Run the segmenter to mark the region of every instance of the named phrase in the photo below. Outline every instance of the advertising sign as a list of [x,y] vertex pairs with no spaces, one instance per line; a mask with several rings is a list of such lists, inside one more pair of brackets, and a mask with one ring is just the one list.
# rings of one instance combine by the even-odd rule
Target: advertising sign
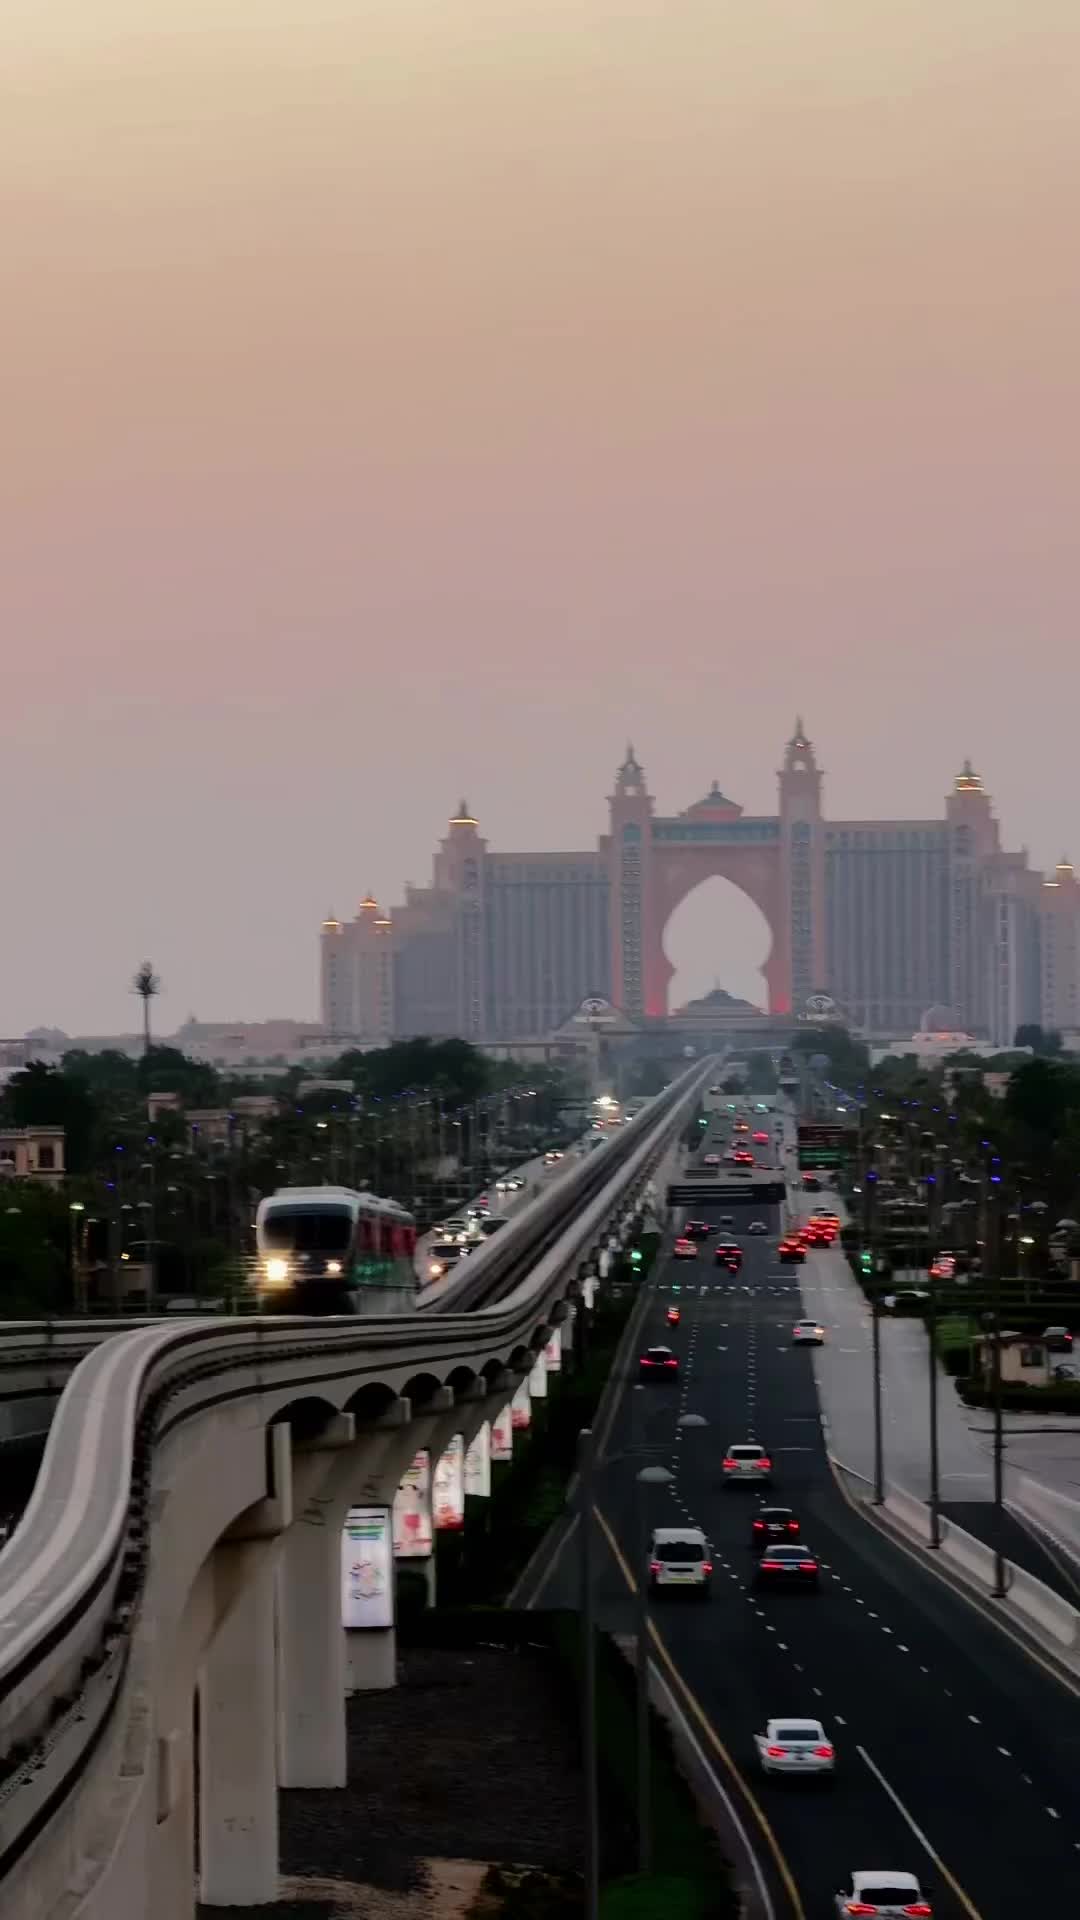
[[531,1399],[528,1379],[520,1383],[514,1394],[511,1405],[511,1422],[513,1431],[521,1431],[529,1428],[531,1424]]
[[343,1627],[350,1630],[385,1629],[393,1626],[393,1579],[391,1555],[389,1514],[386,1508],[355,1508],[349,1510],[342,1533],[341,1550],[341,1602]]
[[428,1558],[433,1552],[430,1457],[427,1451],[419,1451],[403,1477],[393,1504],[393,1551],[396,1558]]
[[434,1521],[436,1530],[458,1530],[464,1525],[464,1438],[459,1434],[452,1438],[445,1452],[436,1463],[433,1486]]
[[562,1364],[562,1337],[560,1328],[556,1328],[543,1350],[543,1357],[546,1372],[560,1372]]
[[528,1380],[528,1391],[531,1399],[547,1398],[547,1370],[543,1352],[537,1358]]
[[490,1498],[491,1486],[490,1462],[491,1458],[491,1426],[485,1422],[471,1443],[465,1454],[464,1479],[464,1488],[467,1498]]
[[513,1439],[512,1406],[508,1402],[491,1425],[490,1460],[502,1462],[509,1461],[513,1458]]

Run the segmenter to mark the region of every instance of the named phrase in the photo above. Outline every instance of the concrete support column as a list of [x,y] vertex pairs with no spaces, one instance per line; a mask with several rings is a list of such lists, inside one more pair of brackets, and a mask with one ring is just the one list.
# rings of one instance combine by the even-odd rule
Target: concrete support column
[[203,1666],[200,1689],[200,1897],[206,1904],[243,1907],[274,1902],[278,1892],[278,1833],[276,1743],[275,1574],[273,1551],[266,1543],[219,1548],[220,1555],[243,1557],[220,1570],[237,1584],[236,1596],[213,1640]]
[[341,1414],[313,1443],[294,1449],[294,1522],[284,1539],[277,1572],[278,1750],[279,1784],[284,1787],[334,1788],[346,1785],[345,1668],[341,1621],[341,1541],[343,1520],[348,1501],[342,1488],[358,1463],[352,1416]]

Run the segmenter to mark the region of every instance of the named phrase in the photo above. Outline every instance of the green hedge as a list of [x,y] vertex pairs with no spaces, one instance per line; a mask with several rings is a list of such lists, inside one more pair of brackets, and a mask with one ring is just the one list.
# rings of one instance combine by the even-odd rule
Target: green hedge
[[[1045,1387],[1006,1383],[1001,1387],[1001,1405],[1005,1411],[1033,1411],[1063,1413],[1076,1416],[1080,1414],[1080,1381],[1070,1382],[1057,1382]],[[993,1393],[980,1377],[968,1376],[957,1380],[958,1392],[966,1405],[977,1408],[990,1408],[993,1404]]]

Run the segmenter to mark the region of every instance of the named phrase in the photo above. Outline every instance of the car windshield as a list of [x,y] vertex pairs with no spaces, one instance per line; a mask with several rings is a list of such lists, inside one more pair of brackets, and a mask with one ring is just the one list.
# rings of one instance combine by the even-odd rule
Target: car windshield
[[654,1360],[665,1360],[671,1356],[671,1350],[663,1347],[655,1347],[648,1350],[647,1357]]
[[806,1549],[795,1546],[781,1546],[770,1550],[770,1558],[801,1559],[805,1557]]
[[271,1211],[265,1216],[260,1230],[264,1248],[278,1252],[341,1254],[349,1248],[354,1224],[349,1213],[324,1209],[300,1210],[291,1209]]
[[704,1549],[700,1542],[692,1540],[684,1541],[668,1541],[657,1544],[656,1557],[662,1561],[683,1563],[699,1562],[705,1559]]
[[760,1445],[735,1445],[730,1448],[730,1457],[737,1459],[752,1459],[761,1457],[763,1450]]
[[818,1726],[801,1723],[789,1725],[778,1722],[773,1729],[777,1740],[789,1745],[808,1744],[820,1744],[823,1738],[822,1730]]
[[791,1510],[779,1508],[766,1508],[761,1510],[758,1517],[766,1523],[786,1523],[791,1517]]
[[880,1906],[897,1905],[901,1906],[913,1904],[919,1899],[918,1889],[887,1882],[875,1882],[859,1886],[858,1899],[866,1904]]

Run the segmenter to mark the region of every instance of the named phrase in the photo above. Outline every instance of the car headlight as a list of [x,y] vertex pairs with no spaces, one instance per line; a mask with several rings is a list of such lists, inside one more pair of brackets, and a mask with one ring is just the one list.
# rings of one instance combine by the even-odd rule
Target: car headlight
[[441,1277],[445,1271],[443,1264],[437,1261],[431,1261],[429,1268],[430,1278],[435,1279]]
[[326,1274],[331,1277],[337,1277],[341,1275],[342,1271],[342,1264],[340,1260],[336,1259],[329,1259],[326,1264]]
[[289,1271],[287,1261],[282,1258],[270,1258],[266,1264],[266,1278],[269,1284],[281,1284],[287,1280]]

